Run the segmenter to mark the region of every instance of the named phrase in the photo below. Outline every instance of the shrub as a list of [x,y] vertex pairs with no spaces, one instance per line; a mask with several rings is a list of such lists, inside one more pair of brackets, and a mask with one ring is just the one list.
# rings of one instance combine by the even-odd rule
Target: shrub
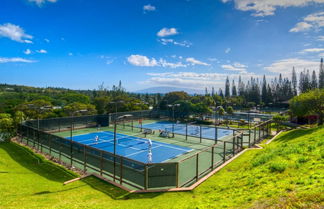
[[287,167],[287,164],[283,162],[273,162],[275,163],[271,163],[269,167],[269,170],[272,172],[277,172],[281,173],[284,172]]

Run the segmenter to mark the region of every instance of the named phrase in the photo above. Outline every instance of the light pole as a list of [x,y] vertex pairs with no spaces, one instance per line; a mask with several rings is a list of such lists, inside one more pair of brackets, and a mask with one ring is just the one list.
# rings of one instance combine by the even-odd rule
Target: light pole
[[109,102],[109,104],[115,104],[115,116],[114,120],[117,120],[117,115],[118,105],[117,107],[118,103],[120,103],[125,102],[121,100],[117,100],[119,101]]
[[173,111],[173,119],[175,122],[175,107],[179,107],[181,105],[179,104],[175,104],[171,105],[171,104],[167,106],[170,107],[171,107]]

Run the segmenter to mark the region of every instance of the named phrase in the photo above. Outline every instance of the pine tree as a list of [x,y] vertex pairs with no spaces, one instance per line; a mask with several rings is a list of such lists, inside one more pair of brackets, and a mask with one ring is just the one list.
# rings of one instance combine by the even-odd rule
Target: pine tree
[[296,72],[294,67],[293,66],[292,75],[292,91],[294,96],[298,95],[297,94],[297,77]]
[[319,73],[319,79],[318,84],[319,88],[324,88],[324,71],[323,58],[321,58]]
[[206,86],[205,91],[205,96],[209,95],[208,94],[208,91]]
[[225,97],[228,97],[226,98],[230,97],[230,84],[228,76],[226,79],[225,88]]
[[310,88],[313,89],[317,88],[318,84],[317,86],[317,79],[315,70],[313,70],[311,80]]
[[238,87],[238,92],[239,96],[244,96],[245,92],[245,84],[242,82],[241,77],[242,76],[239,76]]
[[237,96],[237,91],[236,86],[234,80],[232,82],[232,96]]
[[215,94],[215,91],[213,86],[212,88],[212,96],[216,95]]
[[224,98],[224,95],[222,89],[220,87],[219,92],[219,96],[223,98]]
[[266,104],[268,103],[267,98],[268,97],[267,94],[267,84],[265,75],[263,76],[262,89],[261,98],[262,102]]

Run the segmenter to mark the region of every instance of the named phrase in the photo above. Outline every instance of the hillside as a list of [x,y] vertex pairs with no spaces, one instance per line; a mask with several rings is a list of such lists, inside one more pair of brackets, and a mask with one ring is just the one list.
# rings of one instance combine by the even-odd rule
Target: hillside
[[324,201],[323,189],[324,181],[324,143],[323,139],[324,131],[323,127],[305,130],[295,130],[282,134],[274,141],[263,149],[247,151],[237,159],[206,181],[193,191],[189,192],[170,193],[128,194],[112,186],[94,178],[90,178],[63,186],[62,182],[74,177],[63,168],[57,166],[32,153],[27,149],[13,143],[0,143],[0,208],[322,208]]

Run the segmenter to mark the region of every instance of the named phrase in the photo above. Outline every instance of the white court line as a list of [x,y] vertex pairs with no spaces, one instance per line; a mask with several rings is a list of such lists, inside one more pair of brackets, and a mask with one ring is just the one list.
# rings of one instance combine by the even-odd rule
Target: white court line
[[[125,156],[126,157],[127,157],[138,154],[144,152],[148,151],[146,150],[141,150],[141,151],[130,154]],[[162,146],[155,146],[157,147],[153,147],[152,150],[156,148],[160,147]]]

